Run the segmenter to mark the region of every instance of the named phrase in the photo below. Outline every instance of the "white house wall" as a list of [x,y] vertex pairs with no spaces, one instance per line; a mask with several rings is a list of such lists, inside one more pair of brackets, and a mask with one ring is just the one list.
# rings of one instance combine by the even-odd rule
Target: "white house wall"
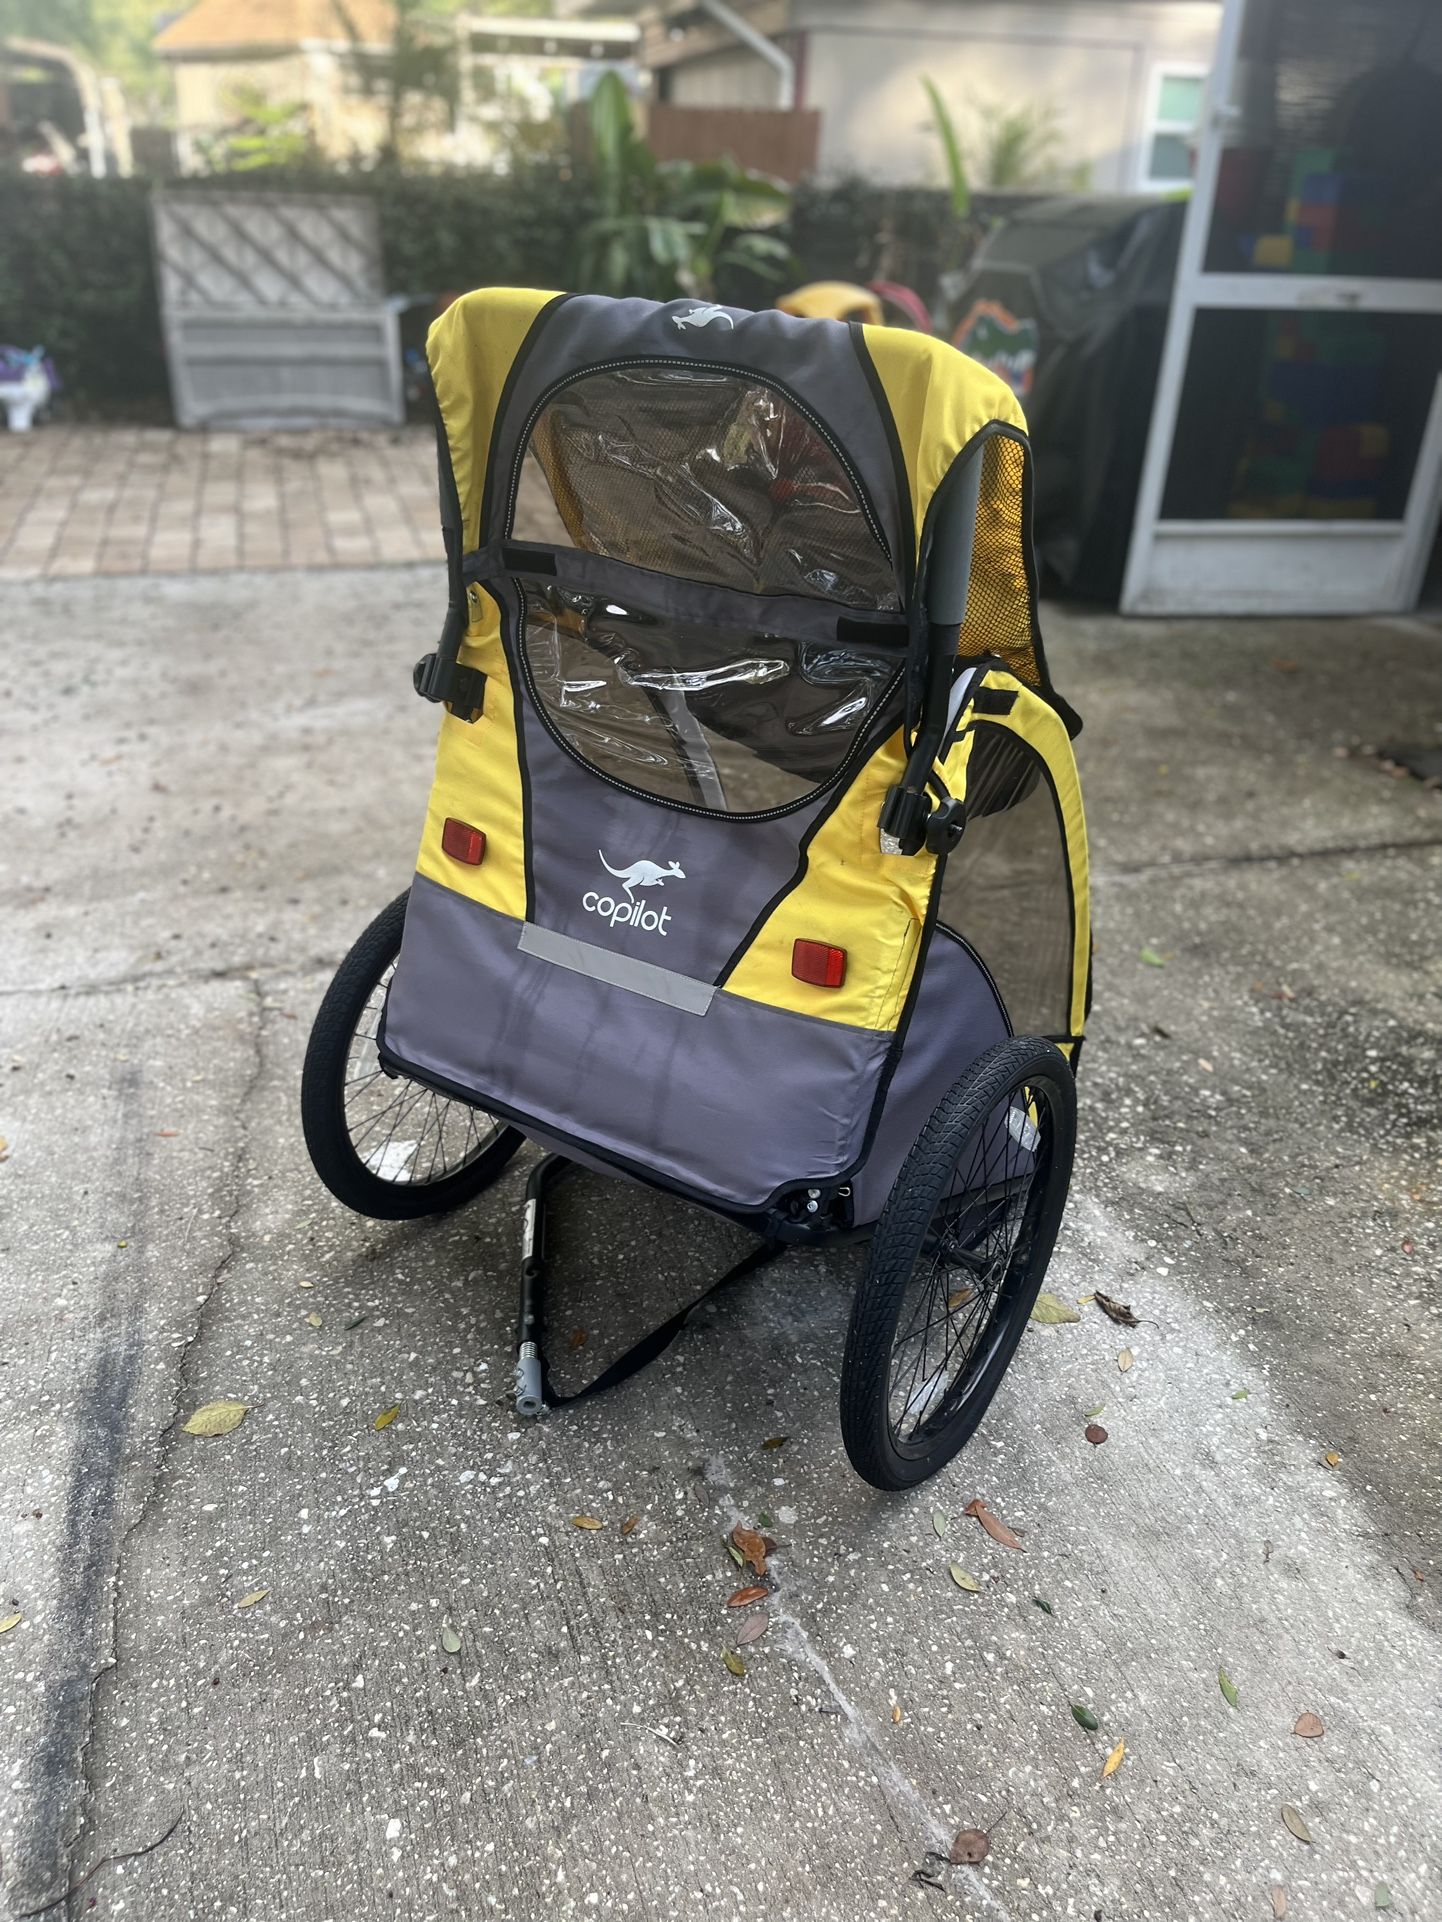
[[[855,171],[886,183],[941,181],[941,161],[922,85],[924,75],[936,80],[966,139],[989,108],[1054,103],[1064,164],[1087,168],[1090,187],[1128,192],[1138,186],[1156,67],[1208,67],[1220,12],[1219,0],[1117,0],[1108,5],[1039,0],[1029,5],[1000,0],[792,0],[789,33],[777,36],[800,61],[801,105],[823,109],[820,171],[833,175]],[[775,102],[775,77],[761,61],[739,49],[690,59],[672,69],[668,96],[680,104],[765,106]]]

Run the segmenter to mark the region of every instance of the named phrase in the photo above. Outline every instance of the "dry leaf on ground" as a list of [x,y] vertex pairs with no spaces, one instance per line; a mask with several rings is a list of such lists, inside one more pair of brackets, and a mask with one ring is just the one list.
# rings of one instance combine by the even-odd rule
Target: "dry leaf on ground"
[[1105,1780],[1117,1771],[1124,1760],[1126,1749],[1125,1739],[1123,1737],[1109,1754],[1103,1766],[1100,1779]]
[[1339,1465],[1342,1457],[1339,1451],[1328,1451],[1323,1458],[1324,1464],[1330,1468],[1334,1468]]
[[237,1601],[235,1605],[237,1609],[248,1609],[254,1606],[267,1597],[269,1592],[268,1588],[260,1588],[250,1592]]
[[933,1511],[931,1519],[934,1533],[938,1538],[944,1538],[949,1524],[949,1518],[940,1511]]
[[17,1611],[0,1618],[0,1634],[5,1634],[17,1627],[23,1620],[23,1614]]
[[965,1508],[964,1513],[977,1519],[988,1534],[1001,1544],[1017,1550],[1023,1549],[1023,1542],[1008,1526],[992,1513],[984,1499],[976,1498]]
[[986,1832],[978,1829],[967,1829],[958,1832],[951,1845],[949,1860],[953,1865],[977,1865],[985,1859],[990,1849],[990,1838]]
[[728,1670],[735,1676],[743,1678],[746,1673],[745,1665],[734,1651],[728,1649],[723,1652],[723,1661]]
[[629,1536],[639,1527],[640,1517],[637,1513],[624,1518],[619,1531],[622,1536]]
[[761,1445],[764,1450],[774,1451],[785,1445],[789,1438],[786,1434],[765,1439]]
[[1081,1322],[1081,1317],[1077,1310],[1053,1293],[1043,1291],[1038,1296],[1029,1316],[1032,1321],[1045,1325],[1058,1325]]
[[736,1637],[738,1645],[745,1646],[756,1642],[767,1633],[771,1624],[769,1612],[762,1610],[750,1617],[740,1628]]
[[383,1430],[394,1422],[400,1411],[400,1404],[395,1404],[384,1410],[375,1419],[373,1426],[378,1431]]
[[582,1327],[577,1327],[572,1332],[569,1338],[568,1345],[569,1349],[573,1351],[584,1347],[588,1339],[588,1331]]
[[1319,1739],[1324,1733],[1324,1723],[1315,1713],[1308,1711],[1302,1713],[1295,1724],[1292,1732],[1297,1736],[1307,1739]]
[[1094,1446],[1099,1446],[1108,1440],[1108,1430],[1103,1426],[1094,1422],[1088,1424],[1084,1431],[1084,1438]]
[[1238,1707],[1239,1697],[1239,1690],[1223,1668],[1218,1670],[1218,1678],[1220,1689],[1229,1705],[1233,1708]]
[[757,1601],[768,1599],[770,1591],[766,1587],[759,1585],[750,1585],[737,1590],[728,1597],[726,1606],[730,1608],[739,1608],[748,1606]]
[[309,1312],[306,1317],[307,1324],[314,1329],[319,1329],[323,1327],[323,1319],[317,1312]]
[[1117,1359],[1118,1370],[1124,1374],[1130,1371],[1134,1363],[1133,1351],[1129,1347],[1120,1353]]
[[1290,1805],[1282,1805],[1280,1811],[1283,1822],[1292,1835],[1302,1843],[1311,1845],[1312,1839],[1310,1832],[1300,1813]]
[[1070,1709],[1075,1720],[1081,1727],[1089,1732],[1095,1732],[1100,1728],[1098,1719],[1092,1710],[1084,1705],[1073,1704]]
[[1381,1911],[1390,1910],[1393,1906],[1390,1888],[1384,1883],[1377,1883],[1374,1892],[1374,1909]]
[[960,1588],[968,1592],[979,1592],[980,1584],[978,1579],[954,1563],[949,1565],[949,1572],[954,1583]]
[[749,1563],[759,1577],[766,1574],[767,1553],[764,1539],[758,1532],[738,1524],[732,1530],[730,1539],[740,1554],[744,1563]]
[[1134,1327],[1140,1325],[1139,1320],[1130,1306],[1115,1299],[1098,1290],[1093,1298],[1097,1306],[1113,1321],[1122,1325]]
[[453,1627],[446,1625],[442,1630],[440,1639],[442,1648],[447,1654],[454,1655],[460,1652],[462,1644],[460,1635]]
[[1279,1885],[1274,1885],[1270,1891],[1274,1922],[1284,1922],[1288,1912],[1288,1897],[1285,1889]]
[[891,1712],[891,1721],[893,1725],[899,1725],[903,1719],[903,1713],[899,1704],[893,1704]]
[[248,1405],[232,1399],[222,1399],[207,1403],[196,1409],[184,1426],[184,1432],[198,1437],[217,1437],[230,1434],[242,1423],[248,1411]]
[[578,1514],[571,1518],[573,1526],[582,1530],[593,1531],[603,1529],[605,1525],[603,1520],[587,1514]]

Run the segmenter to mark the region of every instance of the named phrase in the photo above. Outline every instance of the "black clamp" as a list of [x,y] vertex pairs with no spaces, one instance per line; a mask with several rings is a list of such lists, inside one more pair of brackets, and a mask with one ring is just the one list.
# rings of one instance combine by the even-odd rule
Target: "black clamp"
[[949,853],[961,840],[965,828],[966,814],[964,802],[958,797],[948,795],[925,817],[924,840],[927,850],[938,856]]
[[441,652],[431,652],[421,658],[413,668],[413,685],[416,693],[428,701],[444,703],[455,717],[473,723],[484,711],[486,676],[482,671],[447,658]]

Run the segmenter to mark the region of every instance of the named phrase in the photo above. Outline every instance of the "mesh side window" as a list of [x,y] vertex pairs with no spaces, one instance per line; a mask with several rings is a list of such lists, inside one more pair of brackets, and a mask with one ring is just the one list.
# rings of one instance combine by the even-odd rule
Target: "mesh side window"
[[844,463],[823,434],[776,390],[756,379],[701,366],[631,366],[585,375],[557,391],[532,429],[514,509],[515,531],[544,522],[548,505],[564,526],[570,545],[653,570],[749,592],[819,597],[859,608],[895,611],[901,606],[894,569]]
[[1041,685],[1034,648],[1032,599],[1024,559],[1027,534],[1024,490],[1025,452],[1018,443],[1002,435],[994,435],[984,444],[982,480],[965,622],[962,629],[959,650],[963,659],[990,653],[998,656],[1015,677],[1032,687]]
[[651,796],[720,812],[755,812],[795,803],[825,783],[839,770],[898,681],[900,650],[809,642],[694,625],[552,587],[525,589],[524,656],[529,688],[554,733],[588,766]]
[[965,938],[991,971],[1015,1032],[1064,1036],[1070,1032],[1073,947],[1070,877],[1063,827],[1042,759],[1007,728],[978,721],[968,773],[966,831],[945,865],[940,906],[940,922]]

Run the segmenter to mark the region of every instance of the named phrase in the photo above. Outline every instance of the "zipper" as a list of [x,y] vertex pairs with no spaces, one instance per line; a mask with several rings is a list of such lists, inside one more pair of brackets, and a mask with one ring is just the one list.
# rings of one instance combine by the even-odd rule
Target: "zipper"
[[576,749],[554,725],[539,694],[531,669],[525,638],[530,603],[526,588],[516,581],[521,604],[519,634],[509,633],[510,619],[502,620],[502,638],[508,652],[518,656],[521,678],[531,706],[556,744],[583,769],[622,793],[653,804],[705,818],[745,822],[762,822],[783,817],[830,793],[842,781],[865,750],[876,747],[884,737],[876,723],[892,699],[906,668],[900,663],[884,686],[866,724],[861,728],[838,767],[826,781],[789,803],[758,811],[734,811],[712,808],[657,795],[621,780],[595,765]]
[[530,411],[520,435],[510,477],[503,538],[511,539],[522,468],[536,422],[555,396],[570,385],[589,376],[634,367],[672,367],[694,372],[699,368],[730,375],[780,394],[808,423],[830,449],[850,481],[870,530],[894,575],[895,561],[869,494],[853,464],[825,424],[789,387],[769,377],[760,376],[753,370],[722,362],[701,362],[680,357],[638,356],[591,364],[562,377],[543,392]]

